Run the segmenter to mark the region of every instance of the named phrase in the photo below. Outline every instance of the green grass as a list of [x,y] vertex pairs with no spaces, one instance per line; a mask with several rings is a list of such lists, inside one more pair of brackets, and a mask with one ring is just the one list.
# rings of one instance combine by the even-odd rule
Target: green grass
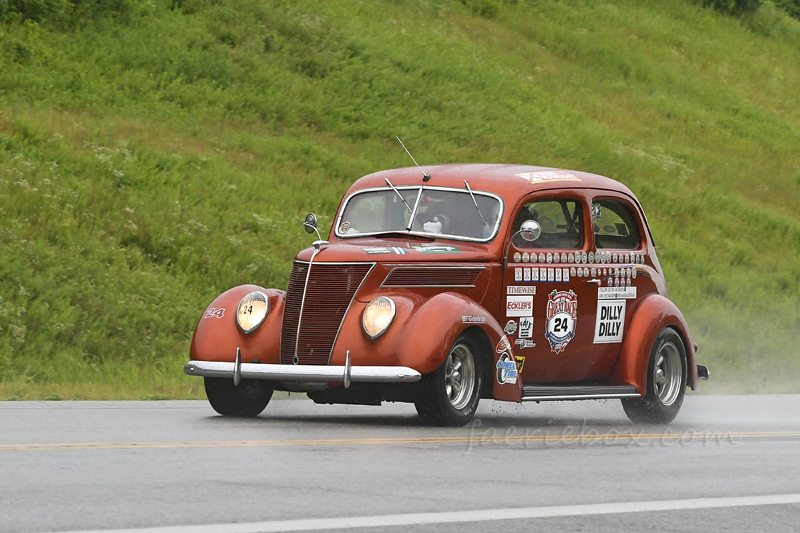
[[195,324],[205,306],[220,292],[243,282],[285,288],[292,255],[310,242],[300,226],[306,212],[316,211],[326,232],[341,195],[354,180],[368,172],[410,164],[393,137],[399,134],[421,163],[514,162],[573,168],[607,175],[627,184],[640,198],[651,223],[672,298],[684,312],[713,376],[702,391],[771,392],[800,390],[800,216],[800,44],[791,19],[765,11],[753,22],[736,20],[681,0],[462,2],[455,0],[302,1],[283,3],[248,0],[184,2],[183,10],[163,0],[140,4],[130,17],[63,29],[48,23],[0,23],[0,398],[202,398],[202,383],[180,373]]

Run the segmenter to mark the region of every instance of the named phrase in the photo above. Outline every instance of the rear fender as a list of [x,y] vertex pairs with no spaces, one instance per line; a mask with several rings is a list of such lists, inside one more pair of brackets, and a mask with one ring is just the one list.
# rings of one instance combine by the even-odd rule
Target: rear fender
[[692,390],[696,389],[698,376],[694,346],[685,319],[674,303],[659,294],[651,293],[644,298],[637,308],[625,336],[619,359],[612,376],[612,381],[635,385],[638,393],[644,396],[647,392],[647,372],[651,350],[657,336],[664,328],[671,327],[680,335],[683,341],[687,356],[689,386]]
[[[237,348],[241,349],[242,362],[251,362],[255,360],[261,363],[278,364],[279,358],[282,318],[286,292],[274,289],[267,289],[253,285],[243,285],[231,289],[218,296],[204,311],[197,325],[190,347],[190,359],[197,361],[235,362]],[[261,291],[267,296],[269,303],[269,312],[263,324],[256,330],[248,334],[244,333],[238,326],[236,319],[238,306],[243,297],[254,291]]]
[[[509,401],[521,401],[521,382],[501,384],[497,382],[495,369],[501,354],[495,349],[504,335],[502,328],[487,310],[471,299],[456,293],[441,293],[427,299],[407,294],[382,292],[396,303],[396,315],[393,323],[382,337],[372,340],[364,333],[361,322],[366,303],[354,301],[344,323],[331,359],[332,365],[344,365],[347,350],[351,351],[351,361],[353,365],[394,365],[410,367],[426,375],[440,367],[459,334],[469,329],[485,338],[478,340],[483,352],[485,364],[491,361],[491,372],[484,372],[486,377],[492,376],[494,398]],[[509,348],[508,352],[513,362],[513,355]]]

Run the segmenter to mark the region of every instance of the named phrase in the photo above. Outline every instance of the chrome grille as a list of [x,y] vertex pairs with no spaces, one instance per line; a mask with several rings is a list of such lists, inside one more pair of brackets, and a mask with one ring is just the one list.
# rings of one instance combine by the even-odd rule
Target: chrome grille
[[295,262],[290,275],[284,310],[280,356],[281,364],[292,364],[295,354],[295,345],[298,364],[310,364],[323,365],[328,364],[332,350],[342,322],[356,292],[374,264],[370,263],[339,264],[333,263],[312,263],[305,292],[305,303],[303,303],[304,286],[309,267],[309,263]]
[[479,267],[453,268],[399,267],[392,270],[381,285],[391,287],[473,287],[478,276],[483,269]]

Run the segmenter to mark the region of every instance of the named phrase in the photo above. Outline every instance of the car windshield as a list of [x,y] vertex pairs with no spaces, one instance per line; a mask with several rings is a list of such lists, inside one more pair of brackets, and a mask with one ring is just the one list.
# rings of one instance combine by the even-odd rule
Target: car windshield
[[502,203],[498,197],[484,192],[442,188],[414,187],[388,187],[360,192],[350,196],[337,222],[336,235],[345,238],[391,232],[404,232],[464,240],[487,241],[495,237],[502,217]]

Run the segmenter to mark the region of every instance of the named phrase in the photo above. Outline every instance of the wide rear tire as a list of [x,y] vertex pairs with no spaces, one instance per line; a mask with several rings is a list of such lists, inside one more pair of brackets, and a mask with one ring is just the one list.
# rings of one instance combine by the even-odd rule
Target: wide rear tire
[[213,409],[221,415],[236,417],[254,417],[259,415],[265,408],[269,402],[273,393],[273,387],[267,382],[260,380],[245,379],[241,380],[238,386],[234,385],[233,380],[229,378],[221,378],[205,377],[204,380],[207,397]]
[[422,377],[420,394],[415,404],[418,414],[424,419],[438,425],[456,427],[466,425],[473,417],[479,403],[483,372],[478,345],[471,335],[462,333],[455,341],[443,363],[438,369]]
[[641,398],[626,398],[621,400],[624,409],[630,420],[636,423],[663,424],[671,422],[677,415],[681,407],[684,398],[687,380],[687,359],[685,347],[680,336],[672,328],[666,328],[659,333],[652,347],[648,367],[647,391],[645,396]]

